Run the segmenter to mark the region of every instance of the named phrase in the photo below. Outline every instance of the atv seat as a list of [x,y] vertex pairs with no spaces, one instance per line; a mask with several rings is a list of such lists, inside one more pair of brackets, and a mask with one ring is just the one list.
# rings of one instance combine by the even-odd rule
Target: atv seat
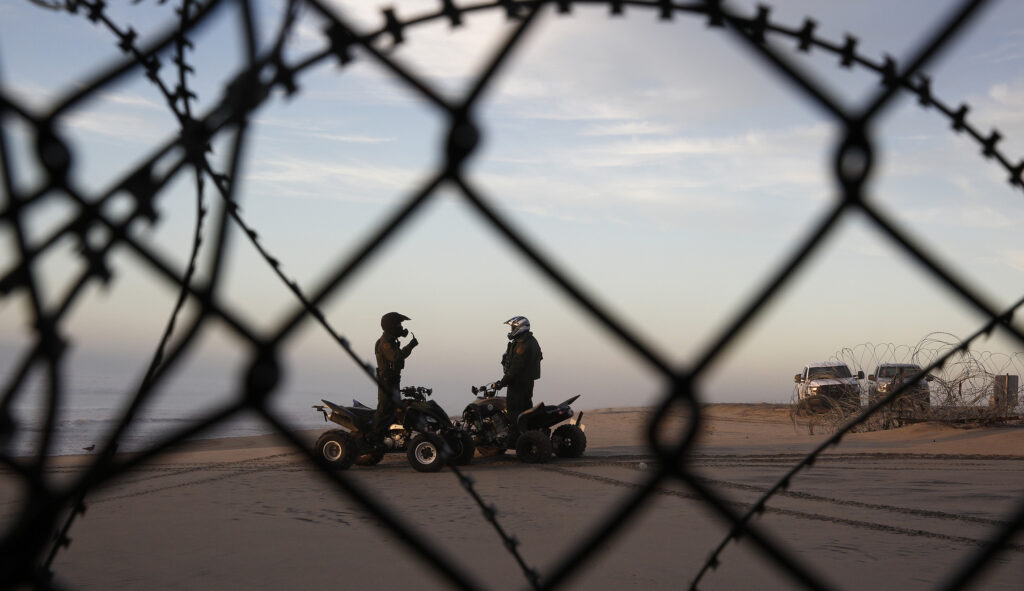
[[529,430],[538,427],[534,423],[538,422],[535,420],[530,420],[535,418],[539,419],[542,415],[545,406],[543,402],[539,402],[537,405],[520,413],[517,422],[521,431]]
[[367,418],[372,420],[376,412],[376,408],[371,408],[362,403],[357,400],[353,399],[353,406],[347,409],[355,416]]
[[352,407],[347,410],[356,416],[368,418],[370,420],[372,420],[376,412],[376,409],[364,407]]
[[542,402],[538,404],[534,407],[520,414],[517,424],[520,431],[523,432],[530,430],[548,428],[562,421],[572,417],[573,412],[568,405],[578,397],[574,397],[559,405],[547,405]]
[[345,413],[350,413],[355,416],[372,418],[376,412],[375,409],[367,407],[356,401],[355,400],[356,406],[346,408],[331,402],[325,399],[321,400],[330,408],[332,412]]

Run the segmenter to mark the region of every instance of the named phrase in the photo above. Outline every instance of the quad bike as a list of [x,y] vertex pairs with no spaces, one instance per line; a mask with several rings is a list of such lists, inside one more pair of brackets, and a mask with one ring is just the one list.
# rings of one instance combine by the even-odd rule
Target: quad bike
[[425,399],[433,391],[429,388],[416,386],[400,388],[401,398],[396,407],[396,420],[380,443],[371,440],[375,410],[355,400],[352,407],[344,407],[323,399],[324,405],[312,405],[324,415],[325,421],[331,421],[343,427],[322,433],[314,448],[321,459],[335,469],[347,469],[353,464],[365,466],[376,465],[388,452],[405,452],[412,467],[421,472],[437,472],[448,462],[457,465],[469,464],[475,450],[472,439],[466,431],[456,425],[435,401]]
[[581,412],[569,423],[563,424],[551,431],[551,427],[574,416],[570,406],[580,395],[575,396],[557,405],[546,405],[542,402],[530,409],[521,413],[517,422],[519,435],[516,441],[512,441],[513,433],[509,428],[510,422],[506,406],[506,398],[497,396],[497,383],[491,383],[484,386],[470,388],[477,398],[465,408],[461,424],[470,435],[481,456],[486,457],[503,454],[508,449],[515,449],[517,456],[524,462],[539,463],[548,461],[553,453],[559,457],[574,458],[581,456],[586,448],[586,439]]

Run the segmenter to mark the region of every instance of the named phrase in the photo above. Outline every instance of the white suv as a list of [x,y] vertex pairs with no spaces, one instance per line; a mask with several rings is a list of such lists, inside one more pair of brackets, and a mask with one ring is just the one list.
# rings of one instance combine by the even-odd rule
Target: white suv
[[829,398],[834,401],[861,406],[861,401],[859,380],[864,378],[863,371],[859,371],[855,377],[847,365],[841,362],[818,362],[805,365],[802,372],[794,376],[794,380],[797,385],[798,400],[802,400],[817,397]]

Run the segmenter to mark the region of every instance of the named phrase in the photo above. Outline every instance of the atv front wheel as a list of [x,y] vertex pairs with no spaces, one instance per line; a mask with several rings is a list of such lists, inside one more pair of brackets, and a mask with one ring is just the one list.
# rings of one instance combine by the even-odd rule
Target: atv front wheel
[[315,448],[319,459],[333,469],[342,470],[349,468],[353,462],[356,447],[355,442],[349,434],[339,430],[325,432],[317,441]]
[[517,455],[523,462],[530,463],[543,463],[550,459],[552,452],[552,444],[546,432],[534,430],[522,434],[519,438],[516,444],[516,449]]
[[442,442],[439,437],[429,434],[420,434],[413,438],[410,442],[407,453],[408,460],[414,469],[421,472],[436,472],[442,469],[444,465],[444,461],[440,453]]
[[567,458],[577,458],[582,455],[586,447],[586,437],[584,431],[578,425],[572,424],[565,424],[556,428],[551,438],[552,447],[555,454],[560,457]]

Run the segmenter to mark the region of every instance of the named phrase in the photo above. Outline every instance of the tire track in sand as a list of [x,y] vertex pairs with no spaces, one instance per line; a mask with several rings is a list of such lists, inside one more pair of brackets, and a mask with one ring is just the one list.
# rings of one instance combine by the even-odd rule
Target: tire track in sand
[[[987,544],[989,540],[945,534],[918,529],[900,527],[877,522],[851,519],[804,511],[765,506],[763,510],[766,513],[830,523],[885,533],[938,540],[980,547]],[[642,484],[555,466],[540,466],[540,469],[576,478],[598,482],[619,487],[635,489],[643,488]],[[658,487],[654,490],[654,494],[669,496],[704,502],[704,497],[695,493]],[[1008,543],[1004,548],[1009,551],[1024,553],[1024,544]],[[742,510],[750,509],[751,504],[733,501],[721,501]]]

